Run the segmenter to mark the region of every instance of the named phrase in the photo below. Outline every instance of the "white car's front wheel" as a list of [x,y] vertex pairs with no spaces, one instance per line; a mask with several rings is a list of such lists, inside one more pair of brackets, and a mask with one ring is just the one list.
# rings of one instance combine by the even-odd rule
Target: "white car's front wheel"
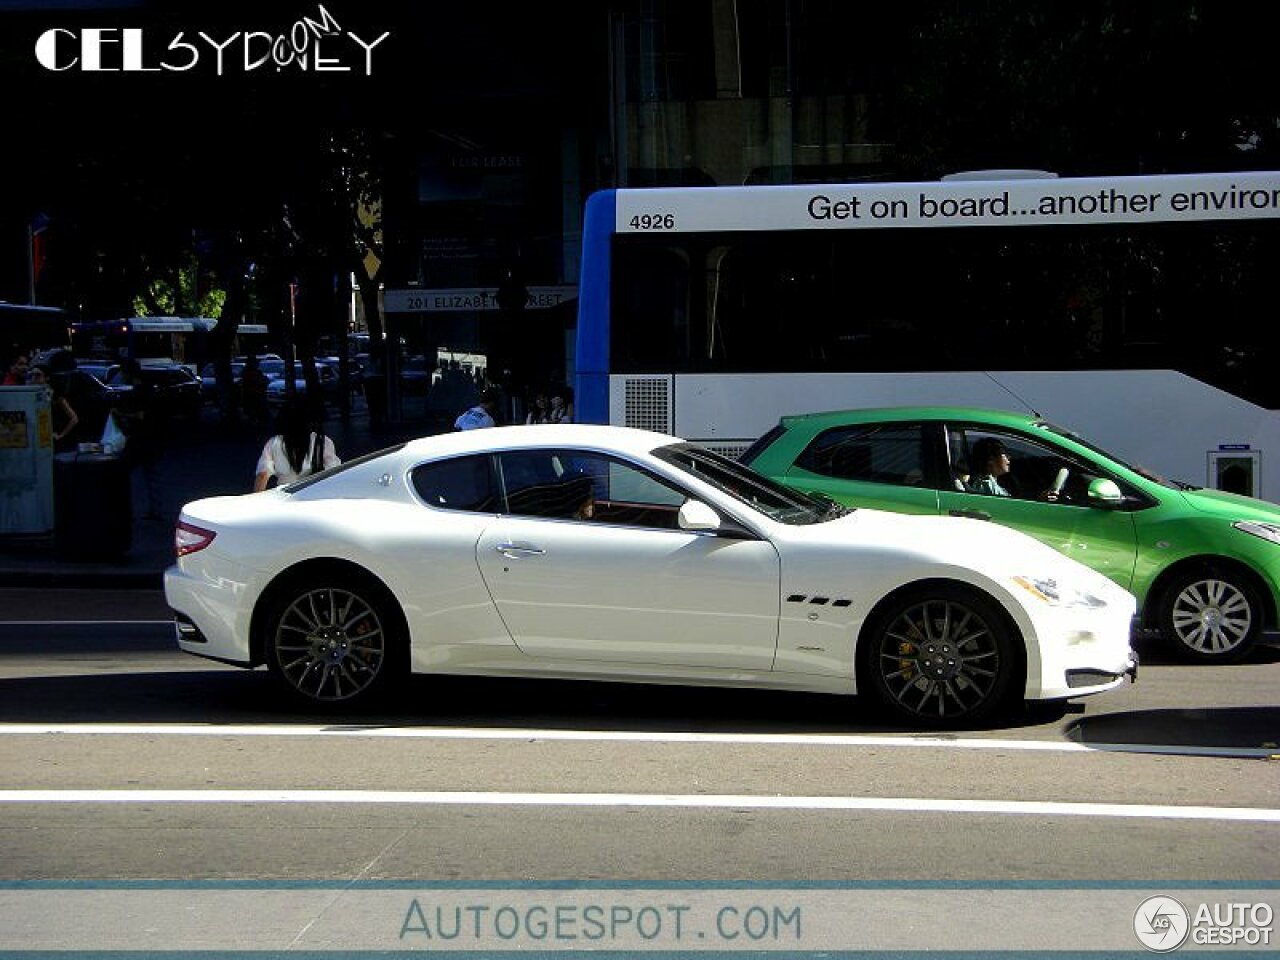
[[372,583],[319,583],[299,583],[282,592],[269,614],[266,627],[267,662],[272,673],[294,697],[313,704],[348,705],[365,702],[395,679],[399,634],[381,592]]
[[919,724],[944,727],[973,722],[988,716],[1005,701],[1016,666],[1011,628],[990,600],[968,590],[941,584],[904,594],[878,616],[864,645],[863,670],[881,701],[900,716]]

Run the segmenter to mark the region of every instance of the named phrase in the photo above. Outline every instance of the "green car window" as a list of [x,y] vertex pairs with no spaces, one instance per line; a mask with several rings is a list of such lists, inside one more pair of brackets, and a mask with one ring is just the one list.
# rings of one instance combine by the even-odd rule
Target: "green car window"
[[821,433],[797,459],[796,465],[813,473],[838,479],[883,483],[901,486],[923,486],[925,481],[925,444],[922,427],[918,424],[874,424],[835,428]]

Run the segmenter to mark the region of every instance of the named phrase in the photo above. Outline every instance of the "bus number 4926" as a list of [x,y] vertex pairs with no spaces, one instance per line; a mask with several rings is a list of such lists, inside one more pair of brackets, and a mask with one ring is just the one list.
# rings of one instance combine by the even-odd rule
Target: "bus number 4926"
[[670,230],[675,228],[675,215],[671,213],[636,214],[628,222],[632,230]]

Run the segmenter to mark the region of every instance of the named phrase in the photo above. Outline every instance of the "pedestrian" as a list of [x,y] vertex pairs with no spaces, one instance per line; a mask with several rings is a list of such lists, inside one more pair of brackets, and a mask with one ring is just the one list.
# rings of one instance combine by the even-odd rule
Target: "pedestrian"
[[566,401],[567,389],[562,389],[553,394],[547,422],[552,423],[568,423],[573,422],[573,410],[571,400]]
[[267,416],[267,395],[268,381],[256,356],[248,356],[242,371],[240,384],[242,407],[246,415],[252,423],[259,424],[265,421]]
[[319,430],[317,421],[308,414],[307,407],[300,401],[295,400],[284,403],[277,416],[276,433],[265,443],[255,471],[254,492],[266,490],[273,477],[280,487],[341,463],[332,439]]
[[25,352],[15,348],[7,359],[5,375],[0,385],[9,386],[20,386],[25,384],[27,379],[29,355]]
[[51,412],[55,445],[55,452],[67,452],[75,448],[75,439],[71,436],[80,421],[76,412],[65,397],[51,382],[48,369],[42,365],[35,365],[29,372],[28,383],[32,385],[48,386],[51,392]]
[[123,366],[123,381],[130,388],[113,414],[126,438],[124,457],[129,465],[132,478],[133,500],[142,506],[144,519],[161,519],[162,498],[158,464],[162,449],[165,412],[154,387],[144,379],[141,366],[136,359],[128,359]]
[[541,392],[536,394],[532,402],[531,407],[526,419],[526,424],[544,424],[549,422],[549,410],[547,396]]
[[487,390],[481,395],[480,402],[463,413],[455,420],[454,429],[461,431],[492,427],[496,425],[495,415],[498,407],[497,397],[492,390]]

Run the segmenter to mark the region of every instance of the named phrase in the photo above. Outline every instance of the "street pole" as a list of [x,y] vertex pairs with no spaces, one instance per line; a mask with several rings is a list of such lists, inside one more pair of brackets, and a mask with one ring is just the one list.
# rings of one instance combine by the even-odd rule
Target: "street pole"
[[34,249],[35,234],[33,226],[29,221],[26,227],[27,237],[28,281],[28,302],[31,306],[36,304],[35,254]]

